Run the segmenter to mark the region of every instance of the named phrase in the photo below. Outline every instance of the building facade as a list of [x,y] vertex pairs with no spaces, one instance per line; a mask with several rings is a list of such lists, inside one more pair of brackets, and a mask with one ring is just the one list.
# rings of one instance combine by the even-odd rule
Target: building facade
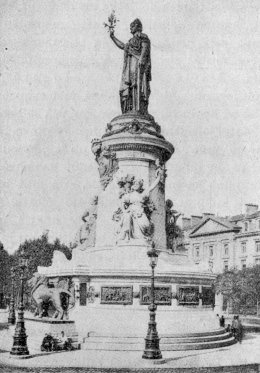
[[204,214],[201,216],[191,216],[191,218],[182,218],[182,226],[184,237],[184,244],[189,254],[189,257],[197,264],[204,264],[207,269],[215,273],[220,273],[227,269],[236,268],[241,269],[250,266],[260,264],[260,212],[258,205],[250,204],[246,204],[245,214],[227,217],[219,217],[212,214]]

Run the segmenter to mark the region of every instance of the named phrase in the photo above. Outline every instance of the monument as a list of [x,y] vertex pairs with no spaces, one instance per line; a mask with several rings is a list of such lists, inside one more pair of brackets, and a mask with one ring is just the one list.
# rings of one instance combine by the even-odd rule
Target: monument
[[150,302],[150,280],[151,272],[147,252],[153,244],[160,254],[155,275],[155,301],[158,306],[157,317],[162,350],[220,347],[234,342],[223,329],[219,329],[218,321],[212,310],[214,295],[211,288],[215,277],[212,273],[192,264],[185,249],[173,244],[176,234],[176,223],[178,216],[172,208],[172,201],[165,203],[166,164],[174,153],[174,146],[163,137],[160,126],[149,112],[150,83],[152,78],[151,70],[150,41],[148,36],[143,33],[141,20],[135,19],[129,27],[133,37],[126,43],[121,42],[114,34],[116,19],[113,13],[109,19],[108,29],[110,37],[117,47],[123,50],[123,68],[119,94],[122,113],[109,122],[102,137],[92,141],[92,149],[99,172],[101,189],[100,193],[94,197],[82,217],[83,223],[76,236],[72,253],[72,259],[68,260],[61,252],[55,252],[51,267],[38,267],[39,274],[47,277],[50,284],[66,279],[72,282],[75,305],[69,312],[69,320],[74,320],[80,334],[83,348],[95,349],[134,349],[143,350],[149,314],[147,308]]

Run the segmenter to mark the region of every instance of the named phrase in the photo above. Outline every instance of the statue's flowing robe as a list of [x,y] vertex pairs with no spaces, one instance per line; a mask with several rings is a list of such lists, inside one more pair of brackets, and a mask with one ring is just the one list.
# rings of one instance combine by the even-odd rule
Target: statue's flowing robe
[[[133,110],[142,110],[144,106],[146,112],[150,93],[151,70],[150,41],[147,35],[140,33],[142,34],[133,36],[125,46],[124,51],[124,60],[122,77],[121,81],[120,90],[122,113]],[[144,65],[140,72],[139,61]]]

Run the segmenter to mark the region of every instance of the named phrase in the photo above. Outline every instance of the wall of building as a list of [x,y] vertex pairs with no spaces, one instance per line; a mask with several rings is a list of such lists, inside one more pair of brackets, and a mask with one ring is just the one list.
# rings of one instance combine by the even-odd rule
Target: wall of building
[[[239,215],[236,217],[217,218],[221,223],[221,220],[234,227],[234,229],[227,228],[227,232],[210,231],[206,231],[205,227],[201,229],[201,234],[198,228],[198,235],[192,233],[196,225],[192,226],[192,219],[185,218],[184,236],[185,246],[188,251],[188,256],[196,264],[204,263],[208,269],[215,273],[220,273],[227,269],[235,267],[239,269],[257,264],[260,264],[260,211],[258,211],[258,206],[254,205],[247,205],[247,213]],[[206,218],[206,216],[197,222],[197,226],[202,225]],[[191,224],[190,228],[186,226],[188,221]],[[252,212],[252,206],[254,207]],[[213,223],[216,225],[216,221]]]

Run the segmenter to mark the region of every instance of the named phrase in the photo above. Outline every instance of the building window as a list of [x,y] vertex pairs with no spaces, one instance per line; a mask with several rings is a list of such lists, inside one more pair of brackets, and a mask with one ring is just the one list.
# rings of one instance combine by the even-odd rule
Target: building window
[[228,269],[228,261],[224,261],[224,271],[227,271]]
[[229,255],[229,245],[230,244],[226,243],[224,245],[224,255],[227,256]]
[[255,258],[255,265],[260,265],[260,258]]
[[260,252],[260,241],[256,241],[256,252]]
[[241,267],[242,269],[246,268],[246,261],[247,260],[243,259],[241,261]]
[[246,252],[246,242],[242,242],[241,245],[241,250],[242,254],[245,254]]
[[196,246],[195,251],[196,258],[199,258],[200,254],[200,249],[201,248],[197,247]]
[[212,257],[213,257],[214,251],[213,250],[213,246],[209,246],[209,256]]

